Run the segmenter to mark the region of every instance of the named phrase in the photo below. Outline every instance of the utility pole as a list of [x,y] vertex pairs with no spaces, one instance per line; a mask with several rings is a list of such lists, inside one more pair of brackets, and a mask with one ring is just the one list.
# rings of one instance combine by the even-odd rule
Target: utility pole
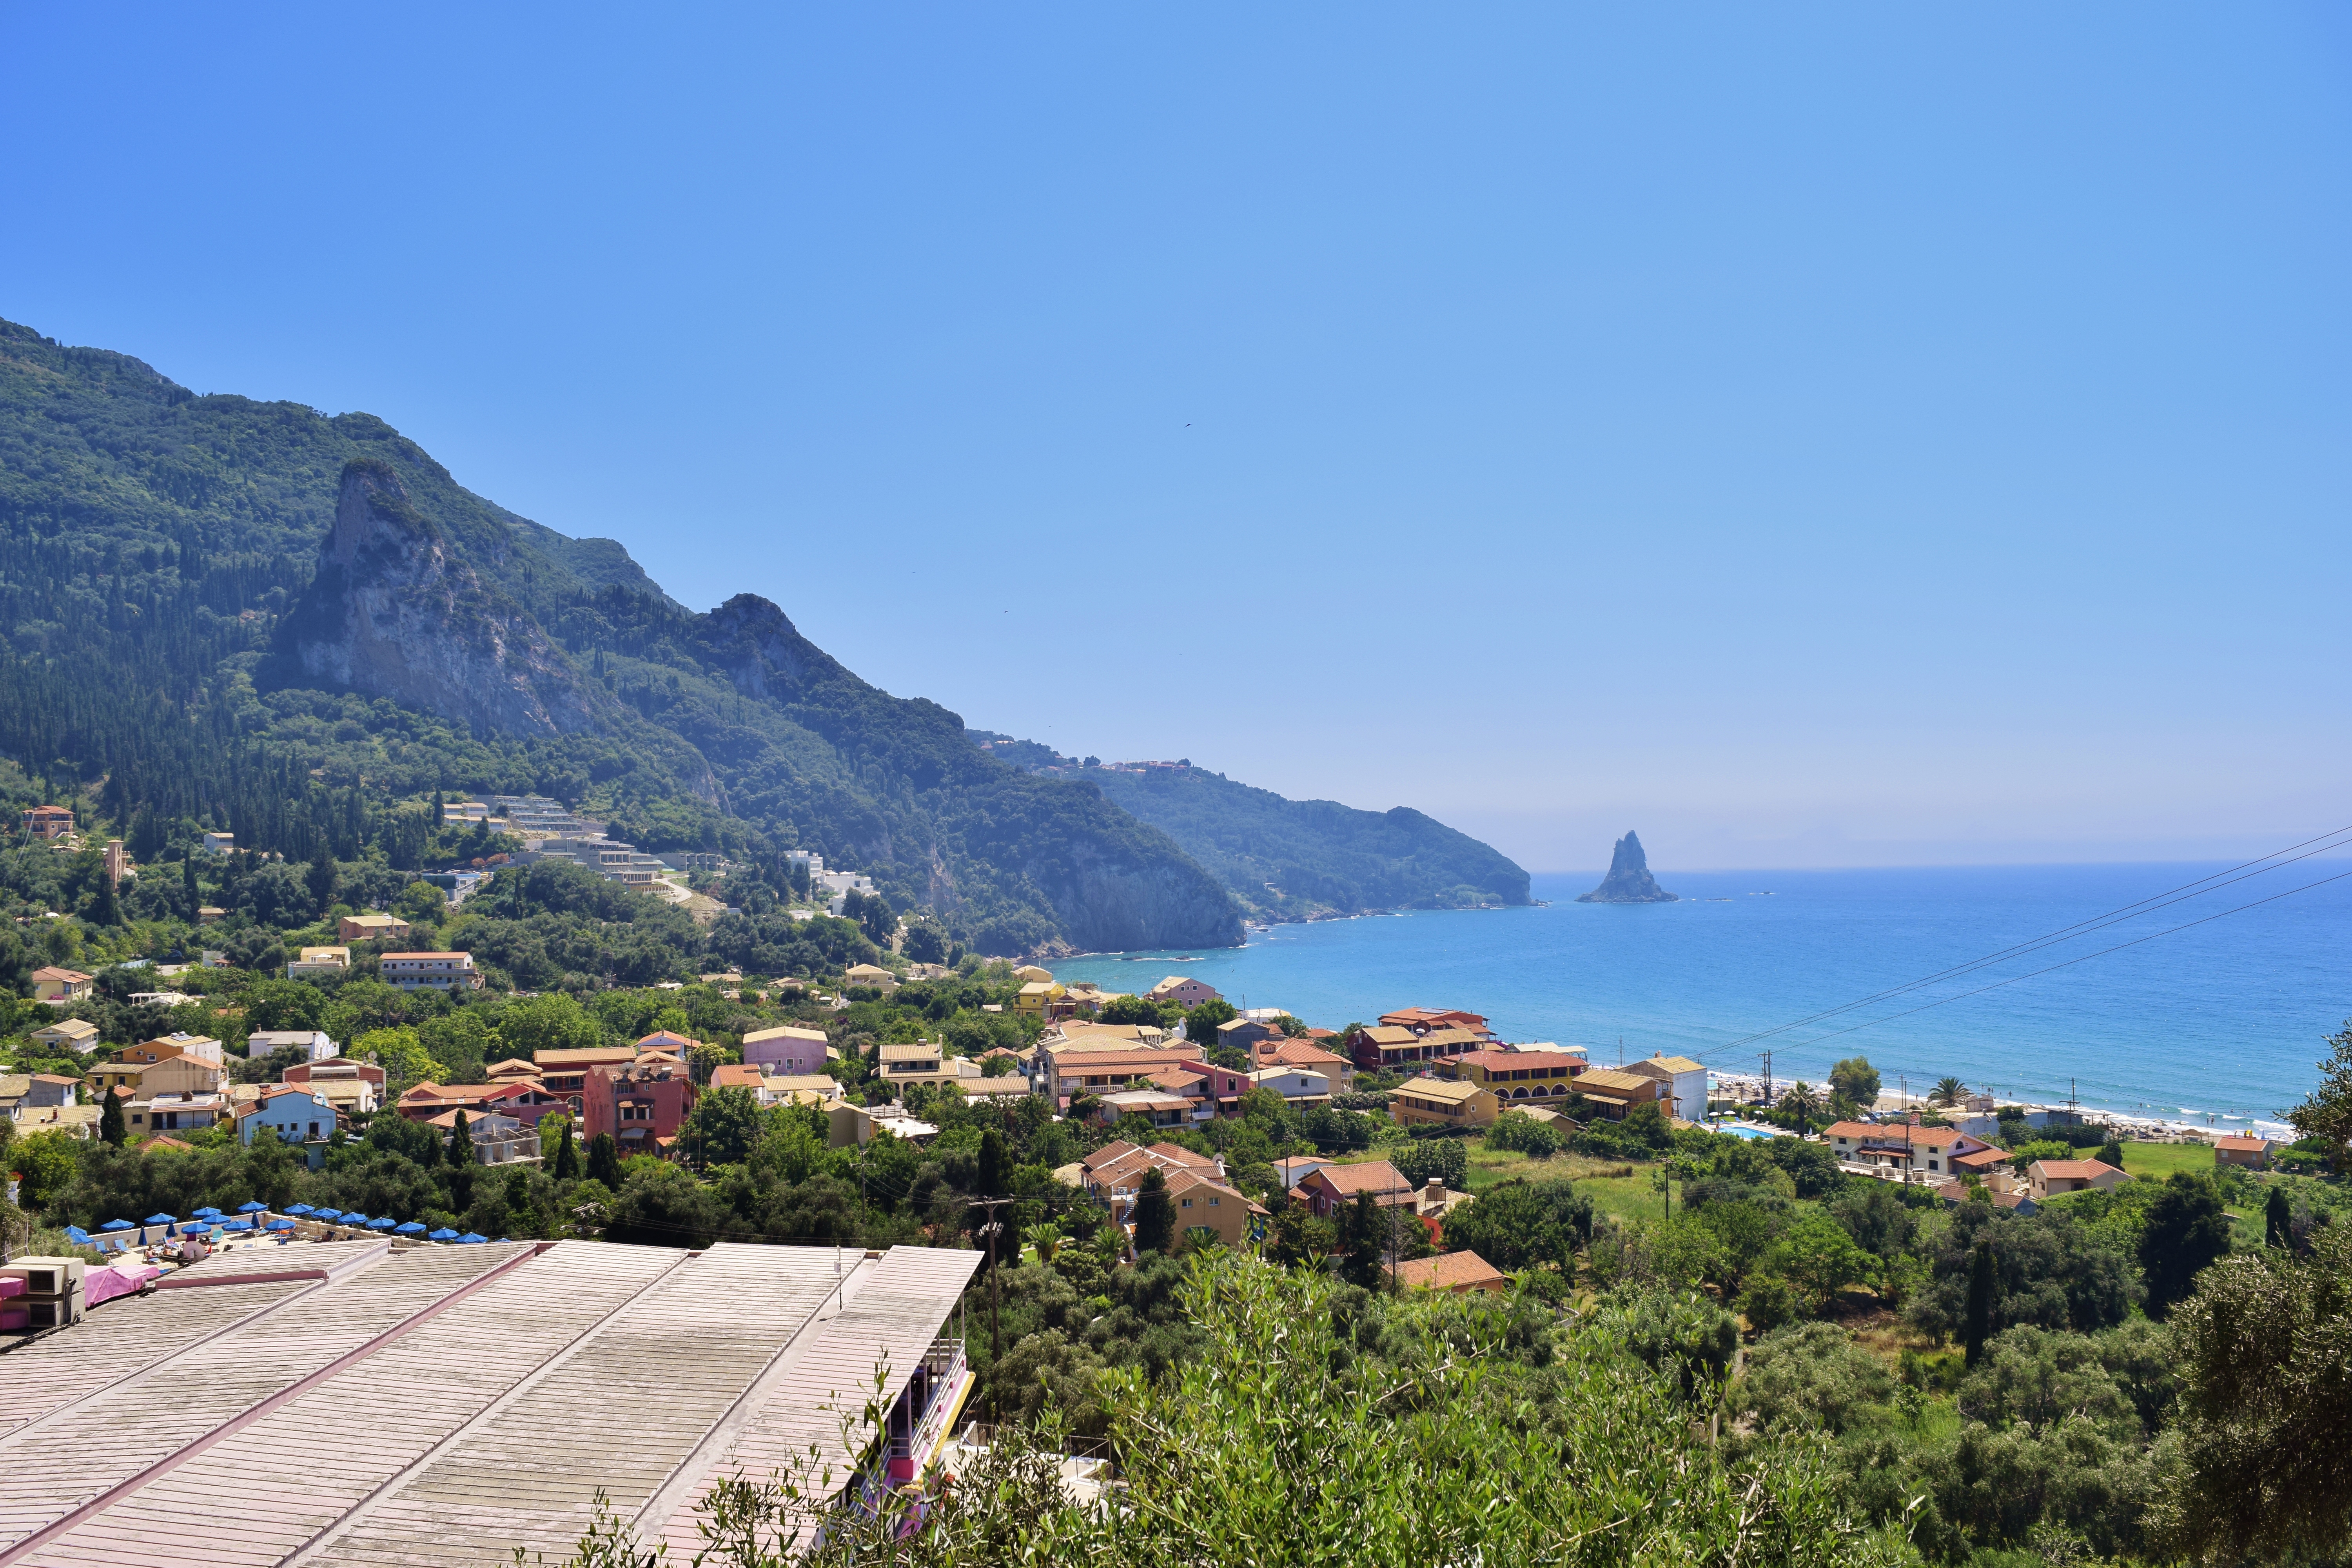
[[[992,1369],[1001,1358],[1001,1265],[997,1239],[1003,1231],[1003,1222],[998,1217],[997,1211],[1016,1199],[999,1197],[974,1201],[974,1206],[989,1210],[990,1218],[979,1233],[987,1239],[991,1289]],[[992,1400],[992,1413],[995,1414],[995,1406]]]
[[1772,1067],[1773,1052],[1768,1048],[1761,1053],[1763,1085],[1762,1104],[1769,1108],[1772,1102]]

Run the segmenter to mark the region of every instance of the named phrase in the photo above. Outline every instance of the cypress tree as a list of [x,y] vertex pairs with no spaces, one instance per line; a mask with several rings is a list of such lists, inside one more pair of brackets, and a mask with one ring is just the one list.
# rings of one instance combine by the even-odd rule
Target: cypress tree
[[2286,1249],[2292,1247],[2291,1210],[2284,1188],[2274,1186],[2270,1190],[2265,1205],[2265,1245],[2274,1248]]
[[1966,1302],[1965,1334],[1965,1364],[1972,1368],[1979,1363],[1990,1334],[1995,1280],[1993,1258],[1990,1238],[1979,1239],[1972,1258]]
[[562,1128],[560,1143],[554,1161],[553,1174],[558,1181],[577,1180],[581,1173],[581,1163],[574,1142],[572,1125],[567,1119]]
[[432,804],[432,821],[435,827],[442,826],[446,820],[446,804],[442,794],[437,788],[434,795]]
[[88,918],[91,924],[101,927],[110,927],[121,923],[121,911],[118,895],[113,880],[101,870],[94,887]]
[[1172,1247],[1176,1226],[1176,1212],[1162,1173],[1156,1166],[1145,1174],[1135,1206],[1135,1245],[1139,1254],[1146,1250],[1168,1253]]
[[451,1164],[456,1165],[478,1163],[466,1113],[461,1110],[457,1112],[452,1132],[449,1153]]
[[100,1133],[105,1142],[119,1149],[127,1140],[127,1129],[121,1097],[110,1089],[103,1092]]
[[586,1173],[589,1179],[598,1181],[610,1189],[617,1189],[622,1182],[616,1142],[610,1133],[599,1133],[589,1141]]
[[978,1155],[977,1177],[981,1196],[992,1198],[1006,1195],[1004,1140],[997,1130],[991,1129],[984,1132]]

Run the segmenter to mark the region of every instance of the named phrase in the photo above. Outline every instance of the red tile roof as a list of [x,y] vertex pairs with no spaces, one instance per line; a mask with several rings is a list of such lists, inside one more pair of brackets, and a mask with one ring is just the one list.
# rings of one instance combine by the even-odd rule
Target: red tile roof
[[1508,1277],[1472,1251],[1465,1250],[1397,1263],[1394,1273],[1399,1287],[1456,1290],[1475,1289],[1489,1289],[1508,1284]]
[[2214,1146],[2218,1149],[2239,1152],[2263,1152],[2268,1147],[2268,1142],[2263,1138],[2247,1135],[2231,1135],[2218,1139]]
[[1470,1051],[1448,1059],[1464,1066],[1476,1066],[1491,1071],[1561,1067],[1574,1071],[1589,1066],[1585,1058],[1566,1052],[1517,1051],[1490,1047]]
[[2121,1173],[2113,1167],[2095,1160],[2054,1160],[2035,1162],[2031,1168],[2040,1173],[2044,1179],[2066,1179],[2091,1180],[2108,1173]]
[[1302,1186],[1323,1181],[1339,1195],[1351,1198],[1359,1193],[1370,1193],[1377,1196],[1401,1194],[1409,1195],[1418,1190],[1385,1159],[1325,1166],[1302,1180]]

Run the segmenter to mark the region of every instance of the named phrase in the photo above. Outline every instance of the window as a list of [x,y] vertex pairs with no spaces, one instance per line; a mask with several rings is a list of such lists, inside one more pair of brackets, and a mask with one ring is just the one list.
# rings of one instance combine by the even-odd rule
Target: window
[[1181,1206],[1185,1207],[1189,1207],[1192,1206],[1192,1201],[1189,1196],[1181,1200]]
[[1213,1195],[1208,1200],[1208,1204],[1212,1206],[1218,1206],[1221,1201],[1219,1197]]

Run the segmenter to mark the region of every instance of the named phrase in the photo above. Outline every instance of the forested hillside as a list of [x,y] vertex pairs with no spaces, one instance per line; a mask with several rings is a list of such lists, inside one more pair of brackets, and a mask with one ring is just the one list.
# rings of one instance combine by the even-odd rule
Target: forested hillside
[[[175,858],[202,828],[230,828],[243,847],[349,858],[373,849],[401,866],[428,795],[537,791],[569,802],[647,849],[709,848],[755,860],[803,846],[871,876],[896,908],[930,907],[951,935],[991,953],[1231,942],[1239,933],[1234,901],[1169,839],[1078,784],[1029,774],[975,751],[945,709],[876,690],[800,636],[779,607],[750,594],[701,616],[671,601],[613,541],[572,540],[477,497],[381,418],[189,392],[127,355],[60,346],[28,329],[0,323],[0,751],[61,792],[102,783],[100,805],[143,858]],[[545,698],[548,723],[467,705],[486,674]],[[397,626],[398,637],[363,636],[365,616]]]
[[1528,873],[1488,846],[1407,806],[1377,813],[1327,801],[1296,801],[1185,763],[1135,768],[1062,756],[1045,744],[975,730],[971,738],[994,756],[1052,776],[1082,779],[1135,817],[1166,832],[1187,854],[1211,870],[1254,917],[1291,920],[1394,908],[1459,908],[1530,901]]

